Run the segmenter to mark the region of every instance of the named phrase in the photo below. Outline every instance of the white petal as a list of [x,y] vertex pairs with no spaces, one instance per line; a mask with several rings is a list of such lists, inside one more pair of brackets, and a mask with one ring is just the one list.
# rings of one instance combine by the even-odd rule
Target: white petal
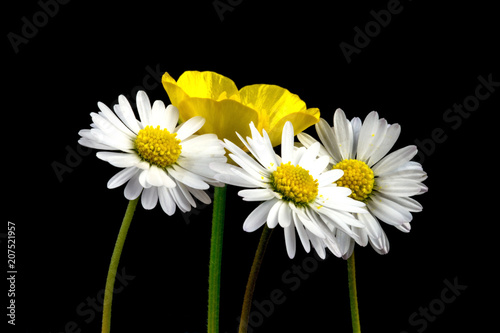
[[116,148],[103,144],[93,140],[94,139],[80,138],[77,143],[83,146],[94,149],[112,150],[116,150]]
[[307,148],[318,141],[310,135],[306,133],[302,132],[298,134],[297,137],[300,143],[301,143]]
[[316,162],[316,156],[318,156],[320,145],[319,143],[315,143],[305,151],[305,152],[302,156],[298,164],[299,165],[303,168],[307,170],[309,170],[313,167]]
[[136,168],[136,172],[135,174],[128,182],[124,190],[124,196],[129,200],[133,200],[137,198],[141,193],[144,187],[140,184],[139,179],[140,170]]
[[303,225],[304,227],[315,235],[320,238],[325,238],[325,235],[321,227],[322,222],[317,221],[319,220],[317,214],[313,210],[305,208],[298,208],[291,204],[290,203],[290,208],[292,209]]
[[406,209],[410,212],[421,212],[423,209],[422,205],[419,202],[412,198],[406,197],[396,197],[392,196],[391,199],[393,201],[400,205]]
[[146,180],[147,182],[153,186],[162,186],[163,184],[163,179],[162,174],[166,172],[155,165],[151,165],[151,166],[147,175]]
[[226,140],[226,143],[223,145],[234,154],[228,154],[238,165],[244,169],[250,174],[259,179],[261,175],[267,174],[267,170],[265,169],[241,149],[229,141]]
[[176,182],[177,186],[181,191],[183,195],[189,203],[191,207],[195,207],[197,206],[195,201],[191,194],[190,190],[189,192],[190,187],[187,186],[182,183],[178,182]]
[[377,238],[381,237],[382,233],[382,229],[379,223],[376,218],[376,217],[371,214],[355,214],[356,218],[362,222],[365,226],[366,227],[362,229],[368,234],[368,236],[373,238]]
[[292,212],[288,204],[282,204],[280,207],[278,214],[278,221],[281,227],[285,228],[291,225],[292,221]]
[[110,190],[111,189],[118,187],[122,185],[135,175],[137,173],[137,169],[134,167],[130,167],[122,170],[116,174],[108,181],[107,186]]
[[187,138],[197,132],[205,123],[205,118],[204,118],[200,116],[196,116],[196,117],[191,118],[179,126],[176,132],[177,134],[177,138],[181,140],[181,141]]
[[292,165],[298,165],[301,159],[307,150],[309,148],[301,147],[295,147],[292,161],[291,162]]
[[381,176],[398,168],[407,162],[417,154],[417,147],[413,145],[408,146],[395,151],[385,157],[372,167],[372,170],[376,176]]
[[296,246],[295,229],[294,225],[289,225],[288,227],[284,228],[285,241],[287,252],[288,255],[290,259],[293,259],[295,255],[296,251]]
[[[368,243],[369,236],[366,230],[366,228],[362,228],[352,227],[352,229],[351,229],[358,237],[357,243],[361,246],[365,247]],[[363,214],[366,215],[368,214]]]
[[376,133],[379,126],[379,117],[377,112],[373,111],[367,115],[364,121],[359,133],[358,141],[357,154],[357,159],[366,162],[369,156],[370,150]]
[[166,109],[166,117],[165,122],[166,126],[165,127],[168,131],[172,133],[175,129],[179,120],[179,113],[178,109],[174,106],[172,105],[168,105]]
[[168,169],[170,175],[178,181],[183,183],[188,186],[198,189],[205,190],[209,188],[209,185],[205,182],[198,176],[174,164],[171,168]]
[[353,132],[353,141],[352,154],[351,156],[355,157],[357,153],[357,150],[359,135],[360,130],[362,126],[362,123],[359,117],[355,117],[351,120],[351,124]]
[[281,149],[281,153],[282,163],[287,164],[285,163],[291,162],[293,154],[294,146],[294,131],[293,126],[291,122],[287,121],[284,126],[282,133]]
[[298,217],[293,212],[293,220],[300,240],[306,252],[309,253],[310,251],[310,244],[309,239],[307,235],[306,230]]
[[154,128],[158,127],[159,125],[161,129],[165,129],[167,126],[167,111],[166,111],[164,103],[160,100],[156,100],[153,104],[151,112],[151,123]]
[[382,176],[378,177],[379,180],[383,179],[400,178],[417,181],[417,182],[421,182],[427,179],[427,174],[421,168],[420,164],[418,164],[420,167],[415,166],[411,161],[390,172],[386,173]]
[[421,189],[420,186],[421,184],[412,180],[392,178],[385,179],[377,179],[376,183],[377,185],[377,191],[378,191],[387,195],[401,197],[407,196],[406,197],[415,195],[419,193]]
[[135,133],[134,133],[128,128],[123,123],[111,109],[104,104],[100,102],[98,102],[98,107],[102,113],[102,116],[105,118],[114,126],[119,130],[128,136],[132,138],[135,137]]
[[189,192],[197,199],[203,203],[209,205],[207,204],[211,204],[212,201],[210,197],[205,191],[196,189],[189,187],[188,188]]
[[365,227],[362,223],[356,220],[352,216],[351,218],[332,209],[325,207],[317,208],[312,206],[313,210],[315,210],[321,217],[321,218],[325,223],[330,224],[340,229],[348,234],[352,237],[357,239],[357,235],[352,232],[349,225],[352,225],[358,227]]
[[193,199],[187,190],[187,188],[180,183],[181,182],[176,181],[177,186],[173,188],[169,188],[170,193],[172,194],[177,205],[182,212],[186,212],[191,210],[192,205],[191,203]]
[[325,172],[321,174],[318,178],[318,185],[320,188],[331,184],[339,179],[343,176],[344,172],[343,170],[339,169],[334,169]]
[[151,125],[152,125],[150,121],[151,115],[151,106],[150,101],[147,95],[144,91],[141,90],[137,92],[136,99],[136,103],[138,111],[139,116],[141,121],[144,126]]
[[155,187],[145,188],[141,196],[141,202],[144,209],[148,210],[153,209],[156,205],[158,201],[158,189]]
[[350,248],[355,244],[352,238],[348,235],[340,230],[337,230],[336,237],[337,243],[341,253],[343,257],[350,252]]
[[332,129],[328,123],[321,117],[319,121],[315,126],[318,135],[325,148],[333,159],[335,163],[336,163],[342,160],[342,157],[340,153],[339,149],[335,141],[335,137]]
[[148,172],[149,174],[150,164],[147,169],[142,170],[142,171],[139,175],[139,176],[138,180],[142,187],[147,188],[151,187],[151,185],[147,180]]
[[119,108],[115,108],[115,112],[120,118],[126,126],[136,134],[142,129],[138,126],[138,122],[134,115],[132,108],[130,105],[129,101],[122,95],[120,95],[118,99],[119,103]]
[[377,145],[372,152],[367,164],[370,166],[376,163],[389,152],[397,140],[401,132],[401,128],[399,124],[393,124],[388,127],[386,132],[384,133],[384,137],[379,141]]
[[333,198],[342,197],[346,197],[352,194],[352,190],[346,187],[340,186],[336,186],[336,184],[331,184],[328,186],[319,187],[319,191],[318,193],[321,198],[321,194],[322,195],[324,199],[335,197]]
[[399,225],[408,222],[412,221],[412,216],[410,212],[403,207],[385,197],[381,194],[377,194],[376,196],[372,196],[372,200],[368,201],[367,205],[370,211],[378,218],[384,222],[393,225]]
[[159,175],[161,179],[161,185],[158,186],[164,186],[168,188],[172,188],[176,186],[176,184],[172,178],[163,170],[162,171]]
[[380,147],[380,146],[384,141],[388,129],[388,125],[386,120],[382,118],[378,120],[377,127],[373,131],[369,140],[369,147],[364,157],[359,157],[359,159],[363,158],[363,161],[367,163],[370,166],[375,164],[371,162],[372,158],[372,155],[376,153]]
[[411,228],[411,224],[409,223],[403,223],[403,224],[395,226],[397,229],[401,231],[406,233],[410,232]]
[[249,214],[245,221],[243,225],[243,230],[247,232],[252,232],[256,230],[262,226],[266,221],[270,210],[275,203],[277,199],[273,199],[265,202],[261,204]]
[[[308,134],[303,132],[297,135],[297,137],[302,144],[307,148],[318,141]],[[324,146],[320,144],[320,150],[318,154],[320,156],[328,156],[329,158],[329,162],[334,165],[334,161]]]
[[375,251],[379,254],[386,254],[388,253],[390,248],[388,239],[384,231],[382,229],[382,235],[378,238],[369,238],[369,240],[370,244]]
[[133,149],[133,139],[136,135],[130,135],[119,129],[103,116],[99,114],[91,113],[92,119],[95,126],[90,130],[90,134],[93,140],[98,142],[112,147],[115,149],[125,150],[129,150]]
[[246,181],[252,185],[248,187],[258,187],[265,188],[267,187],[265,183],[260,178],[258,179],[253,178],[253,177],[243,170],[244,169],[232,167],[231,170],[233,174],[239,177],[243,180]]
[[226,163],[213,162],[209,164],[209,167],[217,173],[214,177],[215,179],[224,183],[236,186],[249,188],[262,187],[259,185],[257,185],[253,182],[247,181],[246,179],[242,178],[231,170],[237,168],[239,169],[241,173],[245,173],[243,169],[231,165]]
[[279,200],[277,200],[270,210],[267,219],[267,226],[271,229],[275,228],[278,224],[279,219],[278,216],[281,205],[286,204],[286,202]]
[[310,164],[308,170],[310,175],[315,179],[319,177],[321,173],[325,170],[329,163],[329,157],[327,156],[322,156],[314,160],[314,162],[311,166]]
[[306,232],[313,247],[318,255],[321,259],[325,259],[326,257],[326,253],[325,248],[321,239],[313,234],[308,230],[306,228]]
[[96,155],[101,160],[109,162],[112,165],[117,167],[124,168],[134,166],[139,163],[141,159],[138,155],[134,154],[125,153],[111,152],[97,152]]
[[279,165],[278,161],[267,132],[263,128],[263,136],[261,137],[258,131],[255,127],[253,123],[251,123],[250,126],[252,134],[252,139],[248,140],[249,145],[251,145],[254,151],[258,155],[254,155],[261,163],[265,168],[269,168],[272,165]]
[[166,187],[159,187],[158,189],[159,199],[160,205],[165,213],[170,216],[171,216],[175,213],[176,207],[174,200]]
[[355,213],[367,213],[366,206],[363,202],[355,200],[351,198],[347,197],[334,197],[336,198],[325,197],[321,198],[321,197],[317,199],[316,204],[319,205],[340,211],[350,212]]
[[337,109],[334,115],[334,127],[336,143],[342,159],[348,159],[352,158],[351,153],[352,153],[353,139],[353,133],[351,123],[347,119],[344,113],[341,109]]
[[323,241],[324,243],[333,254],[338,257],[342,257],[342,254],[340,249],[337,243],[337,240],[335,239],[324,239]]
[[275,196],[272,190],[267,189],[249,189],[247,190],[242,190],[238,192],[238,195],[242,197],[244,201],[266,201],[276,197]]

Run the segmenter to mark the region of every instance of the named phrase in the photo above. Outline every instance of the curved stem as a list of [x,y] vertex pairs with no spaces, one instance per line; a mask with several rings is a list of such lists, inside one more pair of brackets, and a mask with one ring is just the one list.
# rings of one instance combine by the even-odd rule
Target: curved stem
[[357,293],[355,271],[355,264],[354,251],[347,261],[348,269],[348,276],[349,294],[351,314],[352,325],[353,329],[353,333],[361,333],[360,325],[358,305],[357,298]]
[[246,333],[248,329],[248,324],[252,301],[258,275],[269,240],[272,233],[272,229],[269,229],[265,223],[255,255],[246,287],[242,309],[240,320],[239,333]]
[[111,309],[114,287],[115,279],[120,258],[123,247],[131,221],[135,211],[139,198],[129,201],[125,215],[123,219],[115,245],[112,256],[109,268],[106,282],[103,306],[102,333],[110,333],[111,317]]
[[225,210],[226,194],[226,186],[222,187],[215,187],[213,208],[212,229],[210,253],[209,272],[209,282],[208,309],[207,332],[210,333],[218,333],[219,329],[220,290],[221,267],[222,251],[223,237]]

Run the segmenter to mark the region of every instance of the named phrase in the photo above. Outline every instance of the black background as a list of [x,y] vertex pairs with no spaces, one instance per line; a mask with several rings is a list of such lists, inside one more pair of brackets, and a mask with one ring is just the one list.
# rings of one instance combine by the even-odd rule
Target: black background
[[[395,148],[424,141],[428,151],[419,158],[428,174],[429,192],[417,198],[425,209],[415,215],[409,235],[385,226],[392,247],[389,254],[381,257],[370,248],[356,248],[359,301],[362,329],[366,332],[452,332],[471,324],[478,332],[493,326],[497,284],[496,266],[498,162],[497,114],[500,86],[459,124],[444,120],[445,111],[475,94],[479,75],[499,83],[498,18],[492,5],[476,2],[439,4],[429,1],[402,1],[388,25],[372,32],[371,40],[347,61],[339,45],[343,42],[353,45],[357,26],[362,30],[375,19],[371,13],[386,9],[390,1],[324,3],[318,1],[277,2],[232,1],[234,6],[220,18],[211,1],[114,3],[71,1],[52,8],[52,17],[42,15],[40,2],[26,1],[4,8],[4,55],[3,124],[4,198],[3,238],[9,221],[16,223],[16,327],[21,332],[99,332],[101,313],[90,311],[89,302],[100,295],[118,230],[127,205],[122,189],[107,190],[106,183],[118,170],[78,147],[78,130],[88,128],[98,100],[111,105],[121,93],[130,96],[141,86],[147,85],[150,98],[168,102],[168,96],[151,72],[169,72],[175,79],[185,70],[211,70],[232,78],[239,87],[256,83],[278,84],[297,94],[311,107],[317,107],[331,124],[334,110],[340,106],[350,118],[375,110],[390,123],[400,123],[403,130]],[[211,206],[199,208],[191,214],[168,217],[159,207],[149,212],[139,206],[129,231],[119,269],[129,276],[126,286],[114,297],[112,331],[206,332],[207,285]],[[298,247],[295,260],[287,257],[281,228],[274,232],[264,261],[254,299],[265,305],[274,289],[282,293],[281,302],[263,314],[253,307],[254,332],[351,332],[345,261],[332,256],[322,262]],[[243,233],[241,225],[256,203],[242,203],[235,188],[229,187],[223,253],[220,332],[236,332],[246,280],[260,233]],[[453,301],[440,308],[445,280],[467,286]],[[430,319],[411,324],[409,317],[430,305],[439,313]],[[14,49],[9,36],[24,34],[32,34]],[[71,171],[57,177],[53,164],[70,165]],[[39,22],[35,31],[23,27],[27,22]],[[67,161],[68,150],[81,152]],[[440,133],[438,140],[431,145],[433,131]],[[307,273],[293,273],[296,266],[305,268]],[[4,309],[8,285],[4,283]]]

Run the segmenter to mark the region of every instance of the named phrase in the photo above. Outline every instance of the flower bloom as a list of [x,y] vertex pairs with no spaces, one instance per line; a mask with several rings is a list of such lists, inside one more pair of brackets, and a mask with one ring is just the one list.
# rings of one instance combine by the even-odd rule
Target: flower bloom
[[294,257],[296,249],[296,231],[305,250],[309,253],[311,244],[320,257],[325,258],[325,246],[338,256],[343,255],[342,247],[339,243],[338,233],[342,234],[341,243],[351,238],[357,239],[358,235],[351,230],[352,227],[364,228],[363,223],[353,217],[351,212],[366,213],[365,204],[348,197],[351,193],[350,189],[338,186],[334,183],[345,174],[342,170],[325,170],[329,162],[327,155],[316,159],[321,145],[317,143],[307,148],[294,148],[294,131],[291,122],[287,122],[282,130],[281,156],[275,154],[270,139],[264,129],[262,137],[254,124],[250,123],[251,138],[244,139],[237,134],[254,159],[226,138],[223,145],[230,153],[229,155],[238,166],[225,163],[211,163],[210,167],[219,173],[215,178],[225,183],[246,188],[238,193],[246,201],[258,201],[262,202],[246,219],[243,224],[243,229],[248,232],[253,232],[266,223],[269,228],[275,228],[278,224],[283,228],[287,253],[290,258]]
[[79,144],[104,151],[97,152],[97,157],[115,166],[123,169],[108,181],[107,188],[115,188],[127,183],[124,190],[125,197],[130,200],[137,199],[142,192],[141,203],[145,209],[153,209],[159,200],[162,209],[169,215],[174,214],[177,206],[183,212],[190,211],[191,207],[196,207],[194,197],[207,204],[212,201],[204,191],[211,185],[220,186],[224,185],[214,179],[215,174],[208,166],[210,162],[226,162],[225,152],[215,134],[194,135],[206,121],[201,117],[195,117],[178,126],[178,110],[172,105],[166,107],[162,101],[155,101],[152,107],[145,92],[138,91],[136,101],[140,120],[136,119],[131,106],[126,98],[122,94],[118,100],[119,104],[114,106],[114,112],[101,102],[97,103],[101,112],[91,114],[92,120],[91,129],[81,130]]
[[294,126],[296,134],[319,121],[319,108],[307,108],[305,103],[296,95],[285,89],[275,85],[257,84],[246,86],[239,90],[231,79],[214,72],[186,71],[176,81],[167,73],[163,74],[162,81],[163,85],[173,105],[179,109],[181,122],[196,116],[203,116],[207,121],[200,133],[216,133],[220,139],[225,138],[237,144],[241,148],[245,147],[239,141],[235,133],[239,133],[245,137],[250,135],[248,124],[252,121],[262,134],[262,128],[266,130],[273,146],[280,144],[282,128],[287,121],[291,121]]
[[[374,111],[369,114],[362,123],[359,118],[354,118],[349,122],[341,109],[337,109],[334,115],[332,128],[323,118],[315,126],[322,145],[319,156],[327,156],[330,160],[332,169],[339,169],[344,171],[344,176],[337,180],[337,185],[352,189],[352,198],[365,203],[370,214],[353,214],[365,225],[364,229],[353,227],[352,231],[357,234],[360,240],[359,244],[365,246],[369,242],[376,252],[383,254],[389,252],[389,241],[378,220],[391,225],[404,232],[410,232],[411,213],[421,211],[422,207],[412,196],[427,192],[427,188],[422,182],[428,177],[420,164],[410,160],[417,154],[417,148],[412,145],[397,150],[387,155],[397,140],[401,130],[400,125],[396,124],[389,125],[385,119],[379,119],[378,113]],[[300,133],[297,138],[304,146],[309,147],[318,143],[315,139],[304,133]],[[355,243],[351,241],[350,248],[344,257],[348,258],[352,252]]]

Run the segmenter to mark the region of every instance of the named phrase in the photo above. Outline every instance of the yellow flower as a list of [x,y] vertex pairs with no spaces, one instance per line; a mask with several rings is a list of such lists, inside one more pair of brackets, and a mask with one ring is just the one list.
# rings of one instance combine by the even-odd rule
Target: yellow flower
[[163,75],[162,82],[172,104],[179,109],[181,122],[196,116],[203,116],[207,121],[198,134],[213,133],[218,135],[219,139],[227,139],[233,142],[242,142],[236,137],[236,132],[244,137],[251,136],[249,125],[252,121],[260,132],[265,129],[269,136],[273,146],[280,144],[283,127],[287,121],[291,121],[295,131],[295,135],[318,122],[320,117],[319,109],[315,108],[307,109],[306,104],[298,96],[283,88],[275,85],[259,84],[245,86],[239,90],[231,79],[214,72],[187,71],[182,74],[176,82],[167,72]]

